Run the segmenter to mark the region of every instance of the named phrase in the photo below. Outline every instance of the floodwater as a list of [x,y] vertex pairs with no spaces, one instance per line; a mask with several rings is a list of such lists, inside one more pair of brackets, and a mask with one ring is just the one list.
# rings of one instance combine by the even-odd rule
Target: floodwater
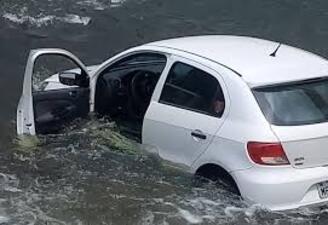
[[296,211],[273,213],[255,205],[249,206],[236,196],[221,188],[214,188],[212,184],[197,185],[191,175],[179,170],[156,156],[143,152],[143,147],[121,135],[113,123],[92,118],[88,121],[80,121],[60,134],[20,140],[15,137],[15,109],[21,91],[24,68],[29,50],[33,48],[46,47],[58,47],[70,50],[82,59],[88,65],[99,63],[123,49],[153,40],[186,35],[213,34],[234,34],[255,36],[284,42],[328,57],[328,2],[323,0],[152,0],[42,0],[0,0],[0,178],[0,224],[180,224],[328,224],[328,207],[316,208],[304,208]]

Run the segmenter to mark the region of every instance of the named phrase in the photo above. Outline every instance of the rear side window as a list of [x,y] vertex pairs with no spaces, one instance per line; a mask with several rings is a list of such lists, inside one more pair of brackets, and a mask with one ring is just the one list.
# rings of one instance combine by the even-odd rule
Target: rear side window
[[270,87],[257,88],[253,90],[255,96],[266,118],[271,124],[283,126],[292,125],[301,125],[319,123],[328,121],[328,78],[319,78],[315,80],[296,82],[298,83],[283,84]]
[[223,113],[225,106],[225,102],[222,90],[218,81],[215,77],[199,69],[189,65],[180,62],[176,62],[172,67],[169,73],[162,92],[160,99],[161,103],[167,104],[182,108],[217,117],[221,117]]

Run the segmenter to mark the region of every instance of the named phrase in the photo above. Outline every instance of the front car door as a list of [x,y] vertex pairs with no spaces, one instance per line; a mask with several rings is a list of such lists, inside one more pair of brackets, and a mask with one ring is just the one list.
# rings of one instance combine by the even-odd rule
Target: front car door
[[158,99],[153,99],[146,114],[143,126],[143,143],[156,148],[161,157],[173,162],[189,166],[206,150],[215,135],[222,125],[226,114],[227,102],[227,94],[225,90],[224,83],[218,73],[204,66],[193,61],[173,56],[172,57],[173,62],[165,80],[161,93]]
[[[68,123],[76,118],[88,115],[90,109],[89,102],[90,96],[89,79],[89,75],[86,68],[79,59],[69,52],[61,49],[38,49],[30,52],[25,71],[22,95],[19,102],[17,110],[17,132],[19,135],[24,134],[30,135],[56,133]],[[82,82],[80,84],[64,85],[59,82],[58,72],[69,71],[69,73],[76,75]]]

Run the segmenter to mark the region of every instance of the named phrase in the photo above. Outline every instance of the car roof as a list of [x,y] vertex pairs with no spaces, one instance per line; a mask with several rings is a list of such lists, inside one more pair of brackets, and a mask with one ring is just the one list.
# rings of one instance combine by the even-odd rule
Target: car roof
[[277,52],[275,57],[270,56],[278,47],[280,43],[251,37],[239,36],[217,35],[210,35],[208,36],[200,36],[186,37],[154,42],[147,44],[149,46],[155,46],[173,49],[193,54],[207,59],[223,65],[235,71],[251,86],[258,86],[270,84],[302,80],[325,76],[328,76],[328,61],[320,56],[314,54],[297,48],[282,44]]

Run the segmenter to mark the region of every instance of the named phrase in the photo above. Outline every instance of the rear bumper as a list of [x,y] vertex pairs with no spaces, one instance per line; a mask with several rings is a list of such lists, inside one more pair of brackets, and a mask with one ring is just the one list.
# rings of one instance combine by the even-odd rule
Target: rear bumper
[[250,203],[258,203],[272,210],[284,210],[293,209],[314,204],[328,204],[328,199],[321,199],[318,192],[316,184],[324,181],[328,181],[328,167],[321,167],[302,169],[297,169],[290,167],[260,167],[256,166],[249,169],[233,172],[232,175],[235,179],[242,195],[245,200]]

